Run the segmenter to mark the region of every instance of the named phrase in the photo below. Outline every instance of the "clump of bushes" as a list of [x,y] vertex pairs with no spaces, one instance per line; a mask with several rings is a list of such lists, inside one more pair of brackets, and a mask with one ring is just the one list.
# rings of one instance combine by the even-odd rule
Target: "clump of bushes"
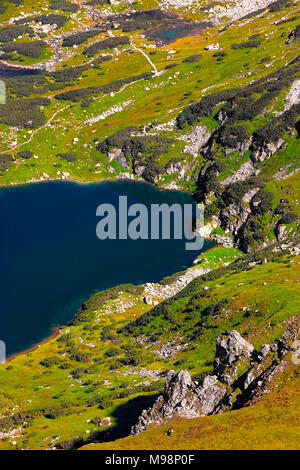
[[89,39],[100,34],[100,33],[104,31],[102,28],[97,28],[88,31],[78,32],[70,35],[64,38],[62,44],[63,47],[71,47],[75,45],[79,45],[85,42]]
[[247,130],[246,125],[226,125],[221,128],[217,138],[217,142],[224,146],[224,147],[235,148],[241,143],[245,140],[247,139]]
[[33,155],[34,154],[30,151],[21,151],[16,154],[16,158],[20,158],[27,159],[31,158]]
[[56,82],[66,82],[71,80],[75,80],[79,78],[83,72],[84,71],[88,69],[90,67],[87,65],[83,65],[81,66],[76,66],[69,68],[63,69],[53,72],[50,76],[54,78]]
[[252,189],[258,187],[262,187],[262,183],[259,179],[255,177],[247,181],[239,181],[235,183],[228,185],[221,195],[221,199],[224,206],[225,207],[231,204],[235,203],[239,203],[247,192]]
[[114,48],[120,45],[129,44],[129,39],[126,37],[120,36],[122,37],[119,37],[109,38],[102,41],[99,41],[88,47],[83,51],[83,54],[90,56],[94,55],[101,50]]
[[59,357],[54,355],[54,356],[49,357],[44,359],[41,361],[40,362],[41,365],[48,368],[52,367],[53,365],[57,365],[61,363],[61,359]]
[[62,159],[67,161],[68,162],[75,162],[77,159],[76,155],[72,153],[60,153],[56,155],[58,156],[56,157],[60,157]]
[[253,141],[252,148],[255,149],[256,148],[272,142],[276,142],[283,137],[285,131],[289,129],[295,128],[298,117],[300,113],[300,104],[294,104],[291,108],[282,114],[278,117],[269,122],[264,126],[259,129],[253,133]]
[[298,217],[297,216],[294,212],[291,211],[286,213],[279,219],[278,224],[285,224],[283,225],[294,223],[292,222],[298,221]]
[[79,379],[85,372],[85,369],[83,368],[77,368],[73,370],[70,375],[75,379]]
[[261,60],[259,63],[262,64],[271,60],[271,57],[269,56],[267,56],[262,59]]
[[255,195],[252,200],[251,203],[252,208],[254,212],[262,215],[266,212],[267,212],[271,205],[273,198],[273,194],[263,189],[260,189]]
[[142,136],[136,137],[132,135],[138,129],[134,127],[129,127],[108,137],[96,146],[100,152],[108,154],[111,148],[121,148],[124,155],[128,162],[132,159],[134,172],[140,166],[144,167],[143,174],[144,177],[147,181],[154,182],[155,178],[165,173],[165,168],[157,162],[157,157],[163,153],[167,153],[169,149],[169,145],[173,140],[159,136]]
[[57,443],[55,446],[58,450],[74,450],[80,447],[84,444],[84,442],[83,438],[79,437],[75,437],[75,438]]
[[87,3],[87,5],[92,6],[97,6],[97,5],[101,6],[106,4],[110,4],[109,1],[110,0],[89,0]]
[[279,11],[292,5],[292,4],[291,0],[277,0],[274,2],[268,7],[270,12],[274,12]]
[[7,6],[2,3],[0,3],[0,14],[6,13],[5,12],[7,8]]
[[71,364],[66,362],[63,362],[59,367],[59,369],[66,370],[64,369],[69,369],[71,366]]
[[84,108],[88,108],[92,103],[92,100],[84,100],[81,102],[81,106]]
[[114,81],[102,86],[96,87],[91,87],[72,90],[55,95],[55,98],[61,100],[69,100],[74,102],[78,102],[82,99],[85,99],[98,94],[99,93],[109,93],[118,91],[123,85],[142,79],[148,79],[152,77],[152,73],[147,72],[140,75]]
[[178,128],[183,129],[186,124],[192,125],[195,122],[199,121],[203,117],[208,116],[212,114],[215,106],[224,101],[226,101],[235,96],[239,90],[237,89],[233,89],[229,90],[226,90],[219,92],[206,96],[199,102],[193,104],[184,109],[177,117],[176,122]]
[[102,56],[101,56],[93,60],[93,65],[95,68],[99,66],[102,62],[111,60],[112,58],[112,56],[110,55],[104,55]]
[[11,166],[12,164],[12,160],[13,160],[11,155],[6,154],[2,154],[1,156],[0,154],[0,171],[4,171],[8,170]]
[[300,16],[295,16],[290,18],[284,19],[276,23],[276,25],[280,25],[290,22],[292,22],[298,19],[299,17]]
[[66,23],[68,19],[66,16],[59,14],[49,14],[47,15],[40,15],[38,16],[21,18],[15,22],[17,25],[24,24],[32,22],[46,24],[53,25],[55,24],[58,28],[62,27]]
[[193,55],[188,57],[183,60],[183,63],[198,62],[202,57],[202,55],[200,54],[195,54],[197,55]]
[[88,362],[90,360],[91,356],[91,354],[90,353],[78,351],[79,352],[76,352],[70,356],[70,359],[79,362]]
[[232,44],[231,47],[233,49],[251,48],[259,48],[261,44],[261,41],[248,41],[248,42]]
[[47,47],[47,43],[43,41],[39,40],[41,41],[21,42],[14,42],[8,43],[4,46],[2,46],[2,49],[6,52],[16,52],[24,56],[28,56],[34,58],[38,58],[42,54],[44,49]]
[[119,356],[121,352],[118,348],[114,347],[110,347],[105,353],[104,355],[108,357],[114,357]]
[[51,100],[47,98],[33,98],[31,99],[9,99],[5,105],[1,105],[0,114],[0,118],[2,122],[10,126],[17,127],[31,128],[35,128],[39,127],[45,123],[45,117],[43,113],[39,108],[41,106],[46,106],[50,104]]
[[179,64],[174,63],[173,64],[169,64],[164,68],[167,70],[171,69],[177,66]]
[[49,7],[50,9],[54,10],[59,9],[63,11],[64,12],[69,12],[74,13],[78,11],[79,7],[80,6],[76,4],[68,1],[66,0],[51,0]]
[[127,32],[143,29],[146,30],[158,26],[170,24],[174,23],[174,17],[169,13],[163,12],[159,9],[153,9],[151,10],[141,11],[137,11],[130,13],[126,16],[121,14],[111,20],[112,26],[117,23],[122,25],[122,31]]
[[222,51],[220,51],[215,53],[214,52],[213,57],[219,58],[223,58],[228,55],[224,52]]

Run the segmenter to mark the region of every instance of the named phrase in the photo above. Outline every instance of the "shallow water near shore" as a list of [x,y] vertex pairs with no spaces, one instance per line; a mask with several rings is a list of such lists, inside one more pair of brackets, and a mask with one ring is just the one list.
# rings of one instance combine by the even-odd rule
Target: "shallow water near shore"
[[[96,226],[100,219],[96,215],[96,208],[103,203],[111,203],[117,208],[120,195],[127,195],[129,204],[142,203],[148,207],[152,203],[182,204],[195,203],[190,195],[184,192],[161,190],[149,184],[126,181],[117,181],[92,184],[80,184],[69,182],[53,182],[5,188],[0,189],[0,339],[6,342],[7,356],[29,348],[51,334],[53,327],[68,324],[74,317],[81,304],[94,293],[124,283],[136,284],[159,281],[164,277],[189,267],[199,252],[185,250],[185,240],[110,240],[100,241],[96,235]],[[205,242],[202,252],[215,245],[210,242]]]

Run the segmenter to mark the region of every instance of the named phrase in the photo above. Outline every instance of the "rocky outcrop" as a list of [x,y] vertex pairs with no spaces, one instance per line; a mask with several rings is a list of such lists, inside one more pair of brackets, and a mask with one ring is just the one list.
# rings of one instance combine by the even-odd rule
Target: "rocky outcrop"
[[292,85],[289,91],[286,96],[286,102],[284,110],[284,112],[290,109],[293,105],[298,104],[300,103],[300,80],[295,80],[292,84]]
[[113,149],[108,153],[108,161],[111,162],[114,160],[116,160],[120,165],[123,169],[128,170],[130,169],[130,164],[128,159],[124,154],[121,149],[117,148]]
[[164,394],[159,396],[152,407],[147,410],[143,410],[137,424],[131,429],[131,434],[138,434],[146,429],[146,427],[152,423],[160,424],[165,420],[171,417],[176,413],[180,416],[189,418],[201,416],[201,411],[198,398],[195,392],[196,386],[190,375],[185,369],[177,373],[170,370],[166,378]]
[[177,338],[169,341],[163,345],[159,348],[153,351],[153,352],[161,358],[166,359],[173,356],[182,350],[186,348],[189,344],[187,343],[179,343]]
[[234,173],[233,174],[222,181],[222,186],[226,186],[230,184],[235,183],[239,181],[244,181],[250,177],[252,176],[256,176],[259,174],[260,170],[256,168],[256,167],[251,160],[249,160],[242,164],[240,168]]
[[286,40],[286,45],[291,45],[299,41],[300,39],[300,25],[297,25],[296,29],[292,31],[291,32],[288,37],[287,42]]
[[277,151],[282,148],[285,144],[285,140],[281,138],[274,142],[254,142],[252,148],[251,159],[253,163],[263,162],[264,161],[268,159]]
[[211,135],[211,133],[207,127],[205,126],[197,125],[191,132],[186,134],[186,135],[181,137],[181,140],[184,140],[187,144],[184,149],[184,153],[190,154],[196,158],[201,148],[209,139]]
[[185,178],[186,173],[189,168],[189,164],[185,163],[183,160],[174,158],[170,160],[166,166],[166,173],[170,175],[171,175],[176,173],[179,180],[180,179],[181,180]]
[[293,350],[293,342],[299,335],[299,316],[292,320],[282,337],[274,344],[266,344],[258,351],[235,330],[227,331],[217,337],[216,344],[216,351],[212,374],[205,377],[201,384],[194,381],[188,371],[182,370],[178,372],[170,371],[167,376],[163,394],[159,396],[152,407],[143,411],[137,423],[131,430],[131,434],[138,434],[146,429],[151,423],[162,424],[166,419],[170,418],[176,414],[182,417],[191,418],[214,414],[245,406],[262,395],[276,374],[283,371],[286,365],[285,355]]
[[[214,20],[218,24],[224,22],[224,17],[234,21],[244,17],[257,11],[259,13],[262,9],[262,11],[275,1],[273,0],[235,0],[231,2],[218,2],[217,4],[213,4],[210,2],[206,5],[202,7],[202,11],[207,12],[207,18]],[[179,9],[186,8],[184,9],[194,8],[199,3],[195,0],[161,0],[159,5],[165,9]]]
[[221,222],[221,227],[227,232],[231,233],[235,238],[236,244],[240,246],[243,236],[243,231],[240,230],[246,223],[249,217],[252,213],[250,202],[258,191],[258,188],[253,188],[246,193],[243,197],[240,203],[233,203],[221,210],[220,213],[219,218]]
[[240,204],[233,203],[226,208],[221,211],[220,216],[222,227],[226,227],[226,231],[228,231],[235,236],[238,235],[240,228],[244,225],[248,218],[251,213],[251,209]]

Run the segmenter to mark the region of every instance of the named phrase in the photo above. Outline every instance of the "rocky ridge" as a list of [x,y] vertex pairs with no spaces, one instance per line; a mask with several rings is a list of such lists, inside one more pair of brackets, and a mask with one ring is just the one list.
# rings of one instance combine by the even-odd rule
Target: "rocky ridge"
[[177,414],[181,417],[192,418],[215,414],[247,406],[257,400],[260,396],[268,391],[267,386],[272,387],[272,380],[276,374],[283,372],[287,364],[287,354],[293,351],[295,347],[295,340],[300,332],[299,315],[290,322],[285,332],[275,344],[264,344],[258,351],[235,330],[227,331],[217,337],[216,344],[216,351],[212,374],[205,377],[202,383],[195,382],[187,370],[176,372],[172,370],[167,374],[164,391],[150,408],[142,411],[137,424],[132,427],[131,434],[135,435],[145,431],[151,423],[160,424]]

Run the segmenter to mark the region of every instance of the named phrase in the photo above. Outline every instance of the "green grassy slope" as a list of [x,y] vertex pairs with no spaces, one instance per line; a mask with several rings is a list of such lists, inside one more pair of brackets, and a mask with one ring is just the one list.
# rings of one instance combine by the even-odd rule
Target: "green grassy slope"
[[[299,371],[293,366],[284,378],[280,380],[276,389],[266,396],[258,403],[250,407],[218,415],[186,420],[178,417],[174,418],[167,423],[159,427],[153,426],[142,434],[121,439],[115,442],[96,444],[95,443],[84,446],[81,450],[152,450],[159,449],[186,450],[251,450],[255,449],[264,450],[294,450],[300,448],[299,433]],[[173,434],[168,433],[171,427]]]
[[[176,296],[152,308],[142,301],[141,288],[126,286],[93,296],[70,327],[64,327],[59,335],[34,351],[17,357],[7,364],[0,366],[1,408],[0,432],[6,433],[13,429],[17,430],[15,435],[5,435],[0,444],[1,448],[41,449],[55,447],[71,447],[77,437],[80,444],[97,439],[107,440],[105,433],[107,423],[112,430],[109,439],[126,436],[143,408],[147,407],[162,389],[164,383],[163,376],[154,375],[172,369],[188,369],[198,380],[211,371],[217,335],[227,329],[236,329],[256,347],[279,338],[286,327],[286,322],[297,316],[299,309],[299,257],[293,257],[287,252],[274,253],[270,250],[257,255],[247,255],[225,267],[221,267],[195,280]],[[164,359],[154,353],[171,338],[178,344],[183,346],[178,352]],[[266,256],[269,263],[253,266],[253,262],[260,263]],[[99,426],[103,418],[110,418],[110,423],[104,422]],[[143,343],[135,338],[145,338]],[[268,447],[267,436],[264,445]]]
[[[268,75],[295,58],[297,54],[297,44],[285,45],[289,34],[298,23],[295,5],[274,12],[266,11],[264,15],[233,23],[230,28],[222,32],[220,26],[206,30],[202,35],[181,39],[168,46],[152,49],[153,44],[141,37],[142,30],[127,32],[115,28],[113,35],[132,39],[134,44],[145,52],[162,74],[149,80],[142,79],[130,84],[110,85],[117,80],[134,79],[145,73],[153,72],[151,65],[141,53],[128,44],[118,46],[118,52],[114,49],[100,50],[95,56],[89,57],[83,54],[87,46],[111,37],[107,30],[73,47],[62,47],[64,36],[87,28],[95,27],[95,22],[84,14],[86,7],[82,6],[76,13],[63,13],[69,20],[62,26],[43,34],[30,23],[35,32],[30,34],[24,33],[21,40],[36,40],[40,38],[48,43],[47,54],[56,56],[54,41],[58,41],[60,59],[52,70],[34,78],[7,80],[9,102],[25,97],[46,97],[52,100],[46,105],[34,104],[36,119],[20,113],[20,128],[11,127],[2,122],[13,122],[8,110],[2,107],[0,125],[2,140],[1,152],[13,156],[12,165],[0,175],[2,184],[32,180],[71,178],[81,180],[98,180],[109,177],[116,177],[125,170],[115,161],[111,164],[105,155],[97,150],[95,143],[130,125],[137,127],[155,122],[166,123],[173,119],[188,105],[215,91],[245,86],[262,77]],[[164,166],[173,158],[182,158],[190,164],[186,178],[179,183],[192,191],[195,187],[194,175],[203,163],[201,155],[195,158],[183,151],[185,144],[180,138],[192,129],[189,125],[182,131],[175,129],[162,134],[172,140],[172,144],[162,153],[156,152],[155,164]],[[270,112],[257,118],[249,128],[249,132],[273,118],[284,106],[288,85],[268,105]],[[75,102],[55,99],[61,91],[99,87],[109,84],[113,94],[94,91]],[[273,174],[277,166],[290,162],[299,152],[297,139],[290,139],[289,150],[284,152],[279,162],[268,162],[268,175]],[[6,27],[9,15],[15,17],[22,11],[27,14],[33,9],[27,1],[22,6],[10,6],[3,15],[2,26]],[[255,35],[262,42],[259,48],[232,49],[231,45],[246,42]],[[224,177],[239,167],[234,154],[227,159]],[[204,47],[218,42],[225,57],[215,57],[216,51],[207,51]],[[158,177],[160,184],[178,180],[176,174],[170,175],[164,173]],[[56,156],[61,153],[73,153],[77,159],[71,163]],[[18,155],[20,151],[31,151],[36,158],[25,159]],[[88,120],[96,118],[106,111],[112,112],[106,118],[87,124]],[[218,124],[212,116],[203,121],[212,129]],[[198,62],[185,62],[186,58],[199,54],[203,55]],[[103,54],[109,54],[111,58],[97,65],[97,60]],[[21,63],[14,59],[13,63],[26,64],[30,58],[23,57]],[[84,68],[69,72],[69,68],[82,65]],[[45,64],[46,56],[33,60]],[[152,154],[146,151],[145,158],[153,161]],[[279,24],[282,17],[293,20]],[[54,70],[60,70],[61,77],[53,75]],[[110,111],[116,106],[121,106],[120,111]],[[48,3],[40,2],[41,11]],[[34,12],[41,13],[37,5]],[[84,103],[91,99],[88,108]],[[4,111],[8,113],[8,117],[3,116]],[[43,125],[51,120],[49,126]],[[55,11],[46,9],[46,13]],[[54,12],[61,14],[60,10]]]

